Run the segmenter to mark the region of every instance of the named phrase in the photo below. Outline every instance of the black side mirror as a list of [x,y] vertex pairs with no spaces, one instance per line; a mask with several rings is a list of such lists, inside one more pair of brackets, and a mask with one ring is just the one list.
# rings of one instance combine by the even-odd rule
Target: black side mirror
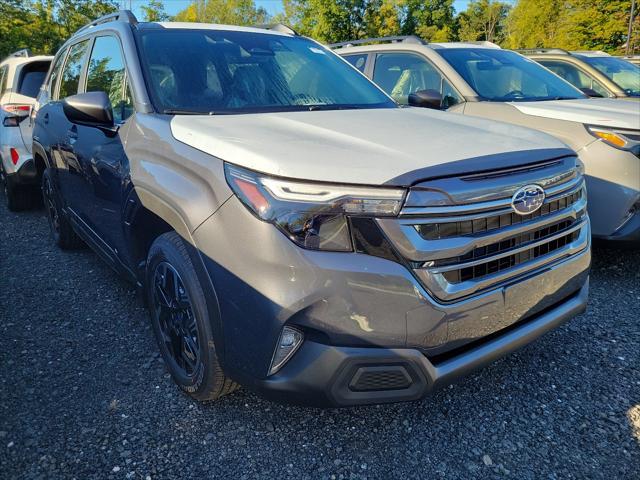
[[597,97],[602,98],[603,96],[594,90],[590,88],[580,88],[581,91],[586,95],[590,97]]
[[109,98],[105,92],[88,92],[67,97],[63,101],[63,110],[68,119],[73,123],[100,128],[112,129],[114,127],[113,112]]
[[438,91],[427,89],[429,90],[420,90],[413,93],[409,94],[408,98],[408,102],[411,106],[435,109],[440,109],[442,105],[442,95]]

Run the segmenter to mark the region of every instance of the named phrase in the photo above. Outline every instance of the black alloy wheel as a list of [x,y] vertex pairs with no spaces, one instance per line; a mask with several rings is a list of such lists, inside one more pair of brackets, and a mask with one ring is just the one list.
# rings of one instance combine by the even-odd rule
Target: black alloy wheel
[[152,312],[158,322],[159,330],[165,352],[173,363],[173,367],[179,369],[180,373],[186,377],[192,377],[201,366],[200,344],[196,319],[190,299],[180,276],[174,267],[164,260],[156,265],[153,277],[153,299]]

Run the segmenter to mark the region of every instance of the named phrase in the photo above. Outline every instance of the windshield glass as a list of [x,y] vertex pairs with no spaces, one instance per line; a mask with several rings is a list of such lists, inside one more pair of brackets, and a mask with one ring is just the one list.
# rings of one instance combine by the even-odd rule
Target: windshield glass
[[630,96],[640,96],[640,67],[618,58],[612,57],[592,57],[580,55],[580,58],[604,74],[614,82]]
[[263,33],[215,30],[161,29],[140,32],[140,44],[143,67],[152,98],[159,111],[173,114],[207,113],[212,114],[362,108],[396,108],[396,104],[368,80],[336,55],[308,39]]
[[529,101],[586,98],[581,92],[543,67],[532,60],[511,51],[485,48],[481,49],[473,49],[469,48],[453,49],[444,48],[436,50],[466,81],[477,93],[483,100],[496,101]]

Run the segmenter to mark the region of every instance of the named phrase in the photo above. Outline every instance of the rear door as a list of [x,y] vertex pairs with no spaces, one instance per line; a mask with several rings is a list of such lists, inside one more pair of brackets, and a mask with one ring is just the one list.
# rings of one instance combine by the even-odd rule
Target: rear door
[[89,48],[90,41],[86,39],[74,44],[70,48],[58,82],[57,91],[54,95],[54,100],[47,105],[47,109],[39,114],[51,137],[51,154],[58,170],[58,185],[64,203],[72,217],[77,207],[83,200],[83,193],[81,189],[83,182],[82,178],[84,174],[78,162],[74,149],[74,145],[77,139],[77,127],[68,120],[63,110],[62,101],[67,97],[78,93],[81,79]]

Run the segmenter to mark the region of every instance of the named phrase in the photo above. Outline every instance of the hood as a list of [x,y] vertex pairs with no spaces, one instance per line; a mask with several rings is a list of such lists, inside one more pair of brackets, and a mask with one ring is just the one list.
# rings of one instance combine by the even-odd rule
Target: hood
[[433,169],[426,176],[441,176],[480,170],[508,167],[572,153],[564,144],[548,135],[518,126],[454,114],[415,108],[382,109],[246,114],[211,116],[174,116],[170,123],[173,136],[179,141],[228,162],[268,174],[298,179],[374,185],[389,184],[410,184],[413,180],[410,171],[425,178],[425,170]]
[[509,104],[523,113],[529,115],[594,125],[607,126],[614,128],[640,129],[640,103],[632,101],[617,99],[592,98],[591,99],[562,100],[527,102],[510,102]]

